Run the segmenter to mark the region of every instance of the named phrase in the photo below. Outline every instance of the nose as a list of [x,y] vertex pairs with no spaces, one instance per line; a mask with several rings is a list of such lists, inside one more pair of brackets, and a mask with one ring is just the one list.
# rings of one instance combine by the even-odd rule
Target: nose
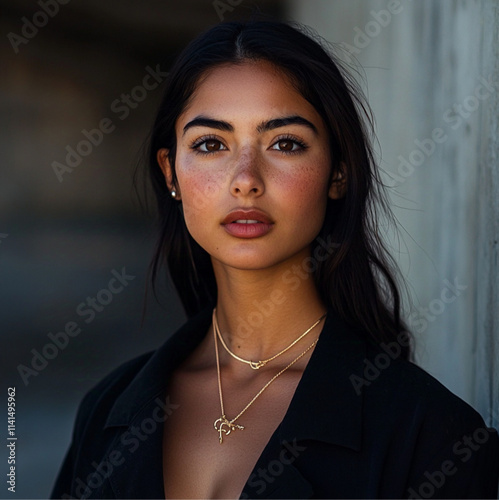
[[262,166],[262,161],[257,152],[253,149],[245,149],[236,160],[233,175],[231,180],[230,191],[233,196],[261,196],[265,189],[263,179],[261,174]]

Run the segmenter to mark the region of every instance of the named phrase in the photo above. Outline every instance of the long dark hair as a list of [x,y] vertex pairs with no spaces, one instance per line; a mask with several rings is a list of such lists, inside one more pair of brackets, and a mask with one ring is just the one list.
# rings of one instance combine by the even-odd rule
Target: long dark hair
[[[396,278],[397,266],[384,245],[379,231],[380,209],[388,220],[393,220],[379,175],[372,149],[372,116],[356,83],[332,54],[303,27],[292,22],[254,21],[220,23],[198,36],[180,54],[171,68],[163,97],[148,144],[148,172],[156,197],[160,229],[156,250],[150,268],[154,290],[161,267],[165,262],[188,317],[216,302],[217,288],[210,257],[191,237],[184,221],[181,203],[172,199],[156,157],[158,149],[167,148],[175,182],[176,133],[175,124],[194,92],[201,76],[209,69],[221,64],[239,64],[247,60],[266,60],[285,72],[301,95],[314,106],[328,128],[332,160],[331,177],[345,165],[347,182],[346,195],[340,200],[328,200],[324,224],[311,249],[324,256],[326,246],[327,258],[317,259],[311,271],[322,299],[327,306],[335,309],[346,321],[362,330],[368,339],[379,344],[397,341],[399,334],[410,337],[408,329],[401,317],[401,301]],[[401,357],[411,359],[411,347],[403,341]]]

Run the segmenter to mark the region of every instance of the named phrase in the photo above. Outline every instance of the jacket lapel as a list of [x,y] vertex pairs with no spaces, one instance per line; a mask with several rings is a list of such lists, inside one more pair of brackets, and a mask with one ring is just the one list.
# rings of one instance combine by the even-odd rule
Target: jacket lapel
[[128,426],[119,429],[108,456],[108,462],[111,457],[111,453],[120,458],[121,463],[109,477],[110,486],[116,498],[164,498],[162,455],[162,445],[163,423],[169,412],[175,410],[165,410],[156,411],[160,406],[153,401],[148,404],[139,412]]
[[242,491],[240,498],[298,498],[303,499],[310,498],[313,494],[313,488],[311,484],[299,471],[293,464],[296,459],[304,448],[296,442],[292,443],[283,442],[280,431],[281,424],[274,433],[259,458]]
[[366,352],[365,341],[355,335],[355,330],[347,325],[334,311],[330,310],[318,342],[298,385],[282,423],[282,438],[286,440],[315,440],[345,447],[354,450],[359,450],[361,446],[362,414],[362,394],[357,393],[351,378],[355,376],[362,377]]
[[113,452],[115,457],[121,457],[121,462],[109,476],[109,483],[116,498],[164,498],[163,467],[162,457],[163,425],[165,421],[178,406],[168,398],[166,392],[168,380],[175,369],[201,341],[205,335],[211,320],[211,308],[207,308],[189,321],[173,335],[155,352],[130,384],[117,399],[110,412],[105,425],[105,429],[114,430],[116,434],[108,456]]
[[329,310],[320,338],[299,383],[283,420],[271,438],[247,481],[240,498],[311,498],[314,493],[313,486],[297,467],[301,460],[314,460],[312,448],[319,442],[345,447],[355,451],[360,450],[362,435],[362,395],[357,394],[351,380],[353,375],[362,376],[364,367],[365,351],[365,342],[355,335],[353,328],[345,324],[334,311]]

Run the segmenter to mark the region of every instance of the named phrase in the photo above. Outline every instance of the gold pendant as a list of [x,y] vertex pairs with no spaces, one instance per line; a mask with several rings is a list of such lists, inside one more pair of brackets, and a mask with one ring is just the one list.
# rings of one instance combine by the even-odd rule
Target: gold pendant
[[249,364],[252,369],[256,370],[260,368],[266,364],[266,362],[265,361],[261,361],[253,362],[255,361],[250,361]]
[[233,431],[237,429],[243,430],[245,427],[237,424],[234,424],[229,421],[224,414],[222,417],[218,419],[214,422],[214,427],[219,433],[219,441],[221,445],[224,438],[222,434],[229,435]]

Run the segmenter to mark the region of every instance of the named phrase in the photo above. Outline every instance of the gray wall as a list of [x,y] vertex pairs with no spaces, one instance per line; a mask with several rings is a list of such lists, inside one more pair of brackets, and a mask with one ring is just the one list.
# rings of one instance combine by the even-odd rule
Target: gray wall
[[387,238],[409,284],[409,293],[405,304],[406,315],[417,339],[417,362],[450,389],[475,407],[491,425],[499,427],[499,355],[498,238],[499,234],[498,183],[499,60],[498,55],[499,10],[496,0],[318,0],[311,2],[291,0],[290,16],[315,28],[328,41],[336,43],[337,54],[345,61],[363,69],[365,90],[376,117],[380,162],[400,231],[387,231]]

